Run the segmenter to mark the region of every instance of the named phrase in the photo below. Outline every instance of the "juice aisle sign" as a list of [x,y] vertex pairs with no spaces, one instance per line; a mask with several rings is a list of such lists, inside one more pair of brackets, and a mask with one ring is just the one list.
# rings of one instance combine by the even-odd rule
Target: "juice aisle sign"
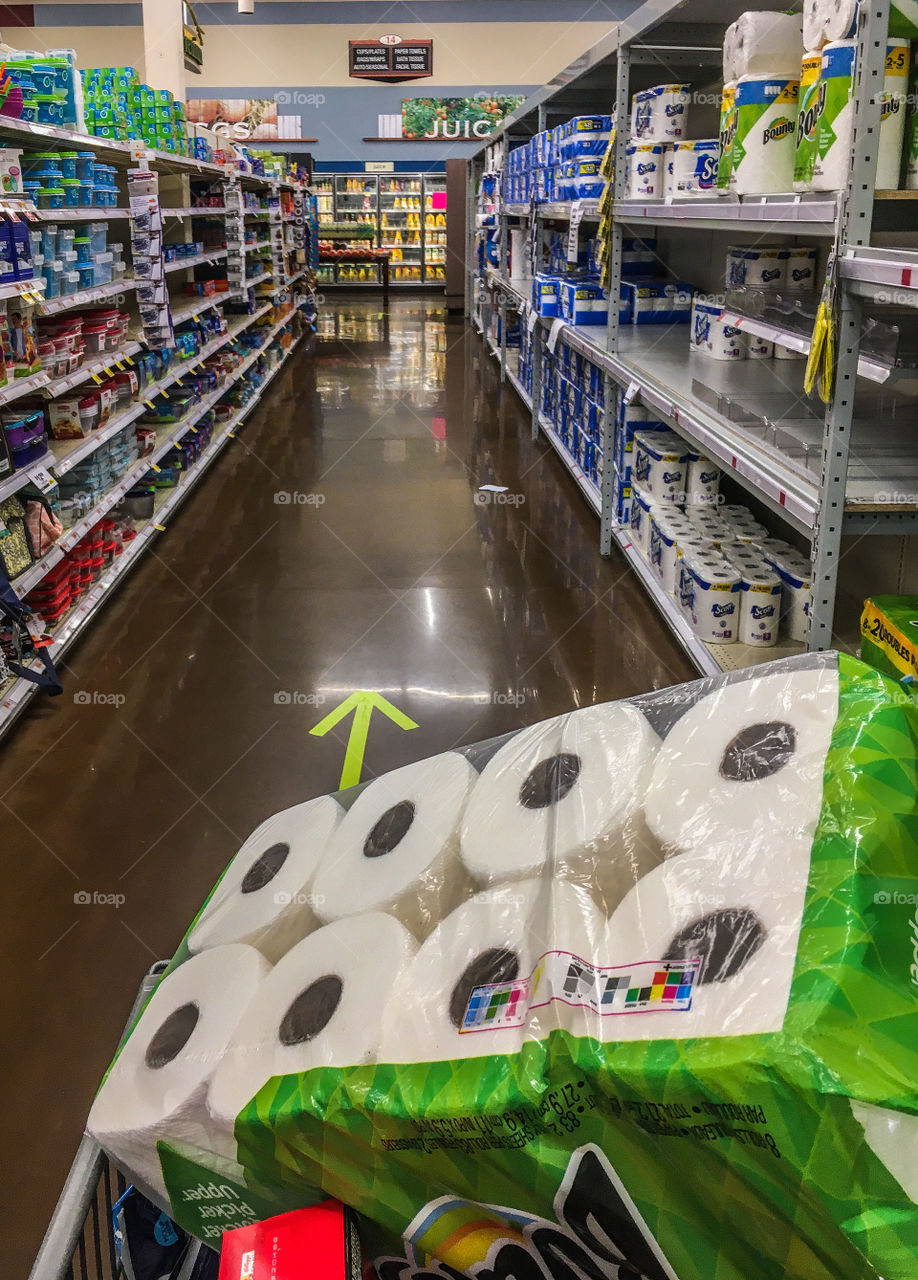
[[411,97],[402,99],[402,136],[406,138],[440,140],[476,140],[488,137],[504,118],[524,101],[523,95],[482,95],[470,97],[454,98]]

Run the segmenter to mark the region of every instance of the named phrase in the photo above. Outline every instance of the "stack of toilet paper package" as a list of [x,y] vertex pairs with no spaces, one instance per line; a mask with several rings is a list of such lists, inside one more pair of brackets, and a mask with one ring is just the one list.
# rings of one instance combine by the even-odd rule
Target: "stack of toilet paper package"
[[558,716],[501,739],[407,765],[351,790],[302,803],[263,821],[229,865],[121,1049],[93,1105],[88,1128],[129,1176],[190,1232],[215,1245],[223,1230],[334,1195],[360,1212],[379,1279],[625,1280],[913,1280],[918,1243],[918,922],[918,708],[886,677],[845,655],[811,655]]
[[632,96],[631,131],[626,153],[628,166],[626,187],[627,198],[642,202],[667,201],[716,194],[719,151],[719,139],[689,139],[690,86],[686,84],[666,84],[642,91]]
[[[724,42],[723,85],[716,185],[721,194],[747,195],[838,190],[847,184],[852,136],[858,0],[804,0],[803,16],[768,12],[745,12],[727,31]],[[884,89],[880,100],[880,128],[876,183],[878,189],[918,188],[918,120],[908,104],[915,102],[916,83],[909,41],[918,38],[918,1],[904,0],[891,6]]]

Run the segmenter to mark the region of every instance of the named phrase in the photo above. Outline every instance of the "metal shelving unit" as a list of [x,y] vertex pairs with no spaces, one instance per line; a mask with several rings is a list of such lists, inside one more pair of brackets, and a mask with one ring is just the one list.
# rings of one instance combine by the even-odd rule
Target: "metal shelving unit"
[[[570,222],[573,208],[584,222],[597,217],[596,202],[502,205],[495,216],[501,269],[479,267],[477,230],[473,216],[467,239],[467,310],[501,364],[501,377],[518,391],[531,413],[533,436],[543,432],[577,480],[570,456],[540,411],[542,353],[547,336],[586,355],[605,372],[607,407],[619,386],[719,464],[726,476],[809,545],[814,598],[805,648],[826,649],[832,644],[843,534],[918,534],[918,456],[905,429],[891,449],[880,395],[897,397],[898,427],[913,423],[918,369],[883,361],[861,346],[861,304],[900,308],[904,323],[918,304],[918,248],[887,248],[894,234],[914,229],[918,192],[875,193],[876,146],[890,0],[872,0],[860,10],[851,169],[848,187],[839,193],[708,198],[647,204],[625,198],[627,127],[617,133],[611,250],[613,299],[621,281],[623,234],[678,234],[684,262],[696,236],[698,259],[712,261],[712,243],[760,242],[767,236],[821,242],[838,261],[837,373],[831,405],[810,397],[798,431],[753,431],[737,409],[761,410],[761,400],[781,388],[803,401],[803,360],[722,364],[689,354],[686,327],[618,326],[618,307],[610,307],[608,327],[575,327],[531,314],[531,279],[506,275],[510,226]],[[648,0],[584,55],[525,101],[476,154],[470,165],[469,209],[474,210],[481,175],[504,172],[511,147],[577,114],[616,111],[619,120],[629,119],[631,94],[664,78],[662,67],[678,66],[681,77],[710,85],[720,62],[724,30],[747,6],[737,0],[682,6],[672,0]],[[689,631],[675,603],[660,588],[613,515],[611,465],[607,463],[599,499],[601,554],[617,543],[689,656],[705,674],[799,650],[794,644],[740,655],[740,646],[702,646]],[[738,310],[735,298],[726,309],[740,327],[806,354],[811,346],[808,334]],[[534,337],[531,397],[508,364],[506,336],[511,312]],[[612,422],[607,408],[602,425],[603,458],[612,457]],[[595,511],[597,485],[579,485]],[[883,231],[883,248],[870,245],[874,229]],[[499,317],[500,342],[491,334],[494,316]],[[782,8],[769,0],[761,8]]]

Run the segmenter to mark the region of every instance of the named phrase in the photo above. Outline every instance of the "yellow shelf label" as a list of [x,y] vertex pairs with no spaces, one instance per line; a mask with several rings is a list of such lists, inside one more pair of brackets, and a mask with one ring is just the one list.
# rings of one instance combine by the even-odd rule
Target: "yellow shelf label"
[[164,525],[158,523],[154,525],[155,530],[162,532],[166,530]]
[[100,384],[102,379],[96,372],[91,375],[92,380],[97,384]]
[[125,356],[125,360],[128,365],[133,365],[134,363],[133,359],[129,356]]
[[154,402],[151,400],[147,400],[144,402],[151,410],[155,410],[156,407]]
[[151,469],[156,473],[160,473],[161,469],[156,463],[151,464]]

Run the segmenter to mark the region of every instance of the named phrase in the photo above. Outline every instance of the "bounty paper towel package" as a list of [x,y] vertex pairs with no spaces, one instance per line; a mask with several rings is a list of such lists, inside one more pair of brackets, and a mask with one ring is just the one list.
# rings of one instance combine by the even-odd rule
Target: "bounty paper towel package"
[[[917,1095],[918,709],[892,679],[846,655],[810,654],[574,712],[406,767],[264,821],[228,868],[126,1039],[94,1103],[88,1126],[119,1166],[184,1228],[217,1248],[224,1232],[335,1198],[357,1211],[365,1253],[381,1280],[910,1280],[918,1246]],[[739,625],[754,584],[771,600],[775,585],[738,544],[747,566],[734,574],[711,544],[680,532],[685,554],[659,577],[691,575],[698,623],[712,633]],[[687,517],[653,510],[651,522],[668,554]],[[277,909],[237,918],[246,883],[256,898],[276,883]],[[290,896],[304,897],[308,912],[286,919]]]
[[[822,106],[817,122],[816,151],[813,166],[812,189],[820,191],[840,190],[847,181],[849,165],[854,111],[853,96],[856,56],[856,39],[840,39],[826,45],[822,52],[819,93]],[[909,63],[909,43],[907,39],[890,37],[887,43],[886,67],[881,105],[880,138],[877,159],[876,185],[878,189],[894,189],[898,187],[906,116]]]
[[731,190],[739,195],[790,192],[793,188],[793,177],[799,80],[797,71],[793,78],[768,74],[753,74],[742,76],[737,80],[736,97],[736,132],[734,140]]
[[733,167],[733,151],[736,129],[736,109],[735,105],[736,85],[735,80],[727,79],[725,74],[725,81],[722,92],[718,138],[719,148],[716,185],[719,193],[724,194],[729,193]]
[[902,595],[876,595],[865,600],[861,620],[861,656],[863,661],[897,680],[907,677],[918,680],[918,597]]
[[793,176],[793,188],[797,193],[811,190],[816,153],[818,122],[823,103],[820,94],[820,79],[822,60],[821,52],[804,54],[801,66]]

